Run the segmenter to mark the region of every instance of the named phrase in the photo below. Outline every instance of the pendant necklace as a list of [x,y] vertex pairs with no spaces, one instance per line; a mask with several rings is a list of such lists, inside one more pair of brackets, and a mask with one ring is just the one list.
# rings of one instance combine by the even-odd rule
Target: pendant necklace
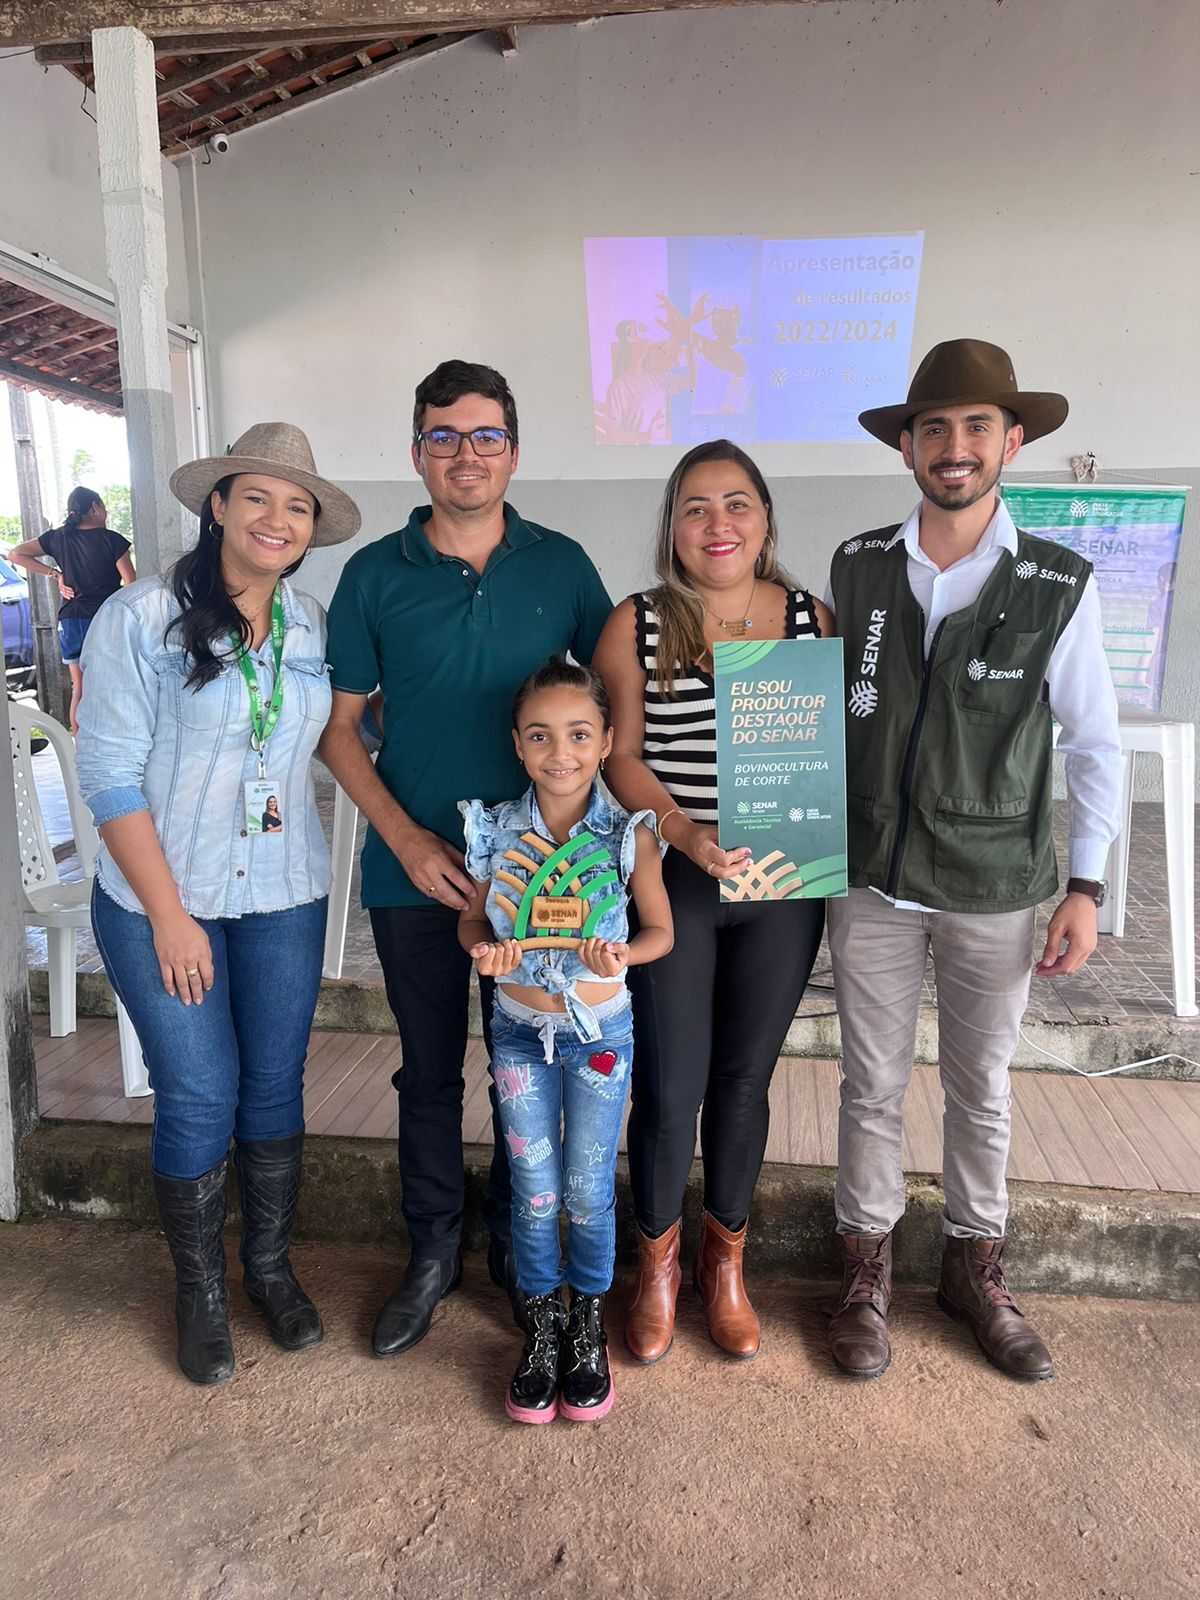
[[[753,628],[752,618],[748,615],[739,618],[723,618],[717,615],[710,607],[706,607],[708,613],[714,620],[720,628],[733,638],[744,638]],[[752,603],[754,591],[752,590],[749,598]]]

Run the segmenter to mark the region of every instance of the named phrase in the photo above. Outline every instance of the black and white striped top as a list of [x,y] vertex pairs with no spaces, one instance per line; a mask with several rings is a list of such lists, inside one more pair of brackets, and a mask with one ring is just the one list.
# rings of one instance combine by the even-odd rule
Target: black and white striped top
[[[647,677],[644,698],[644,761],[663,784],[677,806],[694,822],[717,824],[717,770],[714,687],[712,675],[696,667],[676,679],[674,698],[667,698],[655,676],[659,621],[645,593],[634,594],[638,657]],[[812,594],[802,591],[788,591],[784,638],[820,637]]]

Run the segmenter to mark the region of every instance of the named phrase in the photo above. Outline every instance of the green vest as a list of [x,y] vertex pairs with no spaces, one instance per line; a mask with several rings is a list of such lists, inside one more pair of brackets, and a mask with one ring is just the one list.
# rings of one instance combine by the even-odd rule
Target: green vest
[[974,605],[946,616],[923,657],[926,620],[908,583],[906,547],[895,526],[864,534],[843,544],[832,558],[831,585],[838,632],[845,642],[849,882],[944,911],[996,913],[1026,908],[1054,894],[1058,881],[1051,829],[1051,716],[1045,679],[1052,652],[1081,599],[1092,565],[1068,549],[1018,530],[1016,556],[1005,549]]

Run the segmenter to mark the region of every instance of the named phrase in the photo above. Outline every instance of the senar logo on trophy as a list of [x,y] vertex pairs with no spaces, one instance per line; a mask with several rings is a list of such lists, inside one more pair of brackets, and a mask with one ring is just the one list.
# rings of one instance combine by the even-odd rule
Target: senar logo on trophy
[[[520,841],[531,852],[527,855],[515,846],[506,851],[503,858],[514,870],[501,867],[495,873],[495,901],[513,920],[513,936],[523,949],[571,948],[596,934],[603,916],[620,902],[620,879],[610,852],[585,829],[562,845],[554,845],[533,832],[523,834]],[[516,892],[515,901],[501,892],[500,883]]]

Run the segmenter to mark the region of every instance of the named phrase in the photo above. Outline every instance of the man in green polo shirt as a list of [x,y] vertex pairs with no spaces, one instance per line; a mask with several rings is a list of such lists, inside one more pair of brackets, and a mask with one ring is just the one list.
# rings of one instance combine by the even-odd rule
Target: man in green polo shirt
[[[363,895],[402,1044],[403,1067],[393,1080],[399,1096],[399,1161],[411,1256],[403,1281],[376,1319],[372,1345],[378,1356],[396,1355],[424,1337],[437,1303],[460,1283],[463,1180],[461,1126],[470,962],[458,943],[457,920],[471,885],[464,868],[458,800],[479,796],[488,806],[518,795],[527,784],[511,739],[511,700],[519,684],[554,653],[567,651],[586,664],[612,607],[595,567],[576,541],[522,519],[503,498],[519,456],[516,406],[504,377],[488,367],[456,360],[440,364],[416,390],[412,457],[432,504],[415,508],[406,526],[357,553],[345,566],[328,614],[333,711],[321,745],[321,755],[370,824],[362,857]],[[510,1184],[492,1087],[495,1152],[488,1189],[489,1269],[520,1311],[511,1258]],[[359,733],[367,697],[381,688],[383,745],[373,766]],[[492,983],[480,980],[488,1049]]]

